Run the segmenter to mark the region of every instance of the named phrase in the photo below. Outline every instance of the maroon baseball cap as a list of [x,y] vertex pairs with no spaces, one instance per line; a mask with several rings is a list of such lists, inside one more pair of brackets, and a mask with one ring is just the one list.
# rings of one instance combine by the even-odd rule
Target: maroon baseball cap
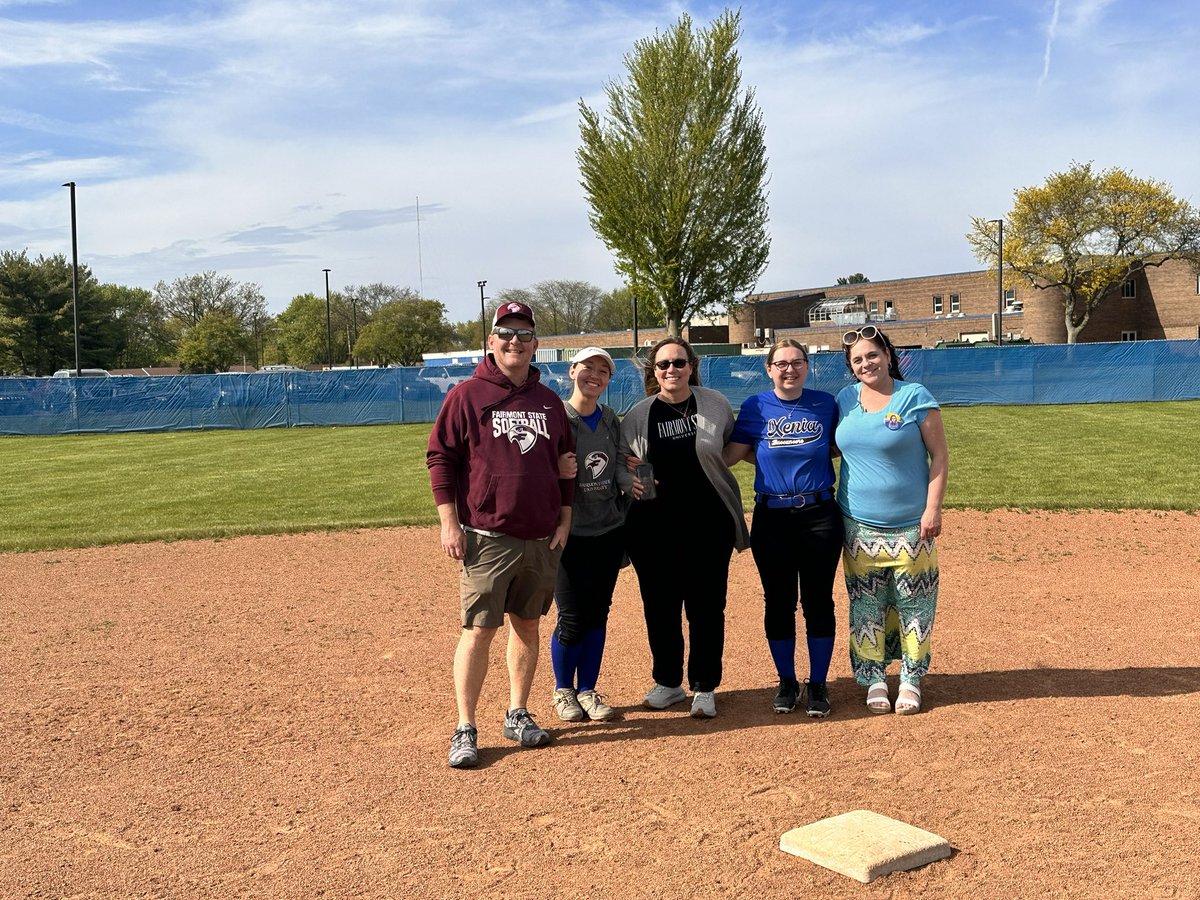
[[502,319],[508,316],[517,316],[522,317],[528,320],[531,326],[536,327],[534,316],[531,307],[523,303],[517,302],[508,302],[500,305],[496,311],[493,320],[493,328]]

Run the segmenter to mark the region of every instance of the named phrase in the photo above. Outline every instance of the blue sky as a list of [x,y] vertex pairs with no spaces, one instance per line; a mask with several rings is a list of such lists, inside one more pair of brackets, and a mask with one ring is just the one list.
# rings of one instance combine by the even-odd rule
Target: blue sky
[[[143,286],[210,269],[260,285],[273,312],[304,291],[323,293],[326,266],[333,287],[379,281],[415,288],[446,303],[455,321],[478,315],[478,280],[486,278],[488,295],[548,279],[583,279],[607,289],[620,286],[609,252],[591,231],[575,160],[579,100],[602,107],[604,83],[624,76],[623,59],[636,40],[670,26],[684,10],[704,25],[724,9],[709,3],[451,0],[162,0],[0,0],[0,249],[70,255],[69,195],[62,182],[77,181],[79,255],[101,281]],[[822,2],[762,0],[743,4],[743,75],[763,112],[769,158],[771,258],[757,289],[771,291],[830,284],[837,276],[862,271],[874,280],[978,269],[963,236],[972,215],[997,216],[1009,210],[1013,192],[1079,160],[1162,180],[1194,204],[1200,204],[1200,26],[1185,0],[1007,0],[1003,2]]]

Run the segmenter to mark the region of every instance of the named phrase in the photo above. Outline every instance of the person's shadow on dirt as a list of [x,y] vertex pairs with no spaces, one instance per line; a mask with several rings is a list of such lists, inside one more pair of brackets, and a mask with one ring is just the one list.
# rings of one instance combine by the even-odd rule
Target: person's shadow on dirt
[[[546,726],[557,745],[574,746],[615,741],[668,739],[712,732],[762,727],[819,727],[822,722],[883,718],[865,708],[865,690],[848,677],[829,682],[833,711],[831,719],[810,718],[805,715],[802,702],[791,714],[777,714],[771,706],[775,686],[717,692],[718,716],[711,719],[691,719],[687,701],[662,711],[648,709],[638,704],[615,706],[617,717],[607,722],[551,723]],[[963,673],[931,673],[922,680],[924,707],[919,715],[960,706],[1042,698],[1160,697],[1200,692],[1200,667],[1135,667],[1116,670],[1049,668]],[[491,748],[481,756],[481,766],[495,762],[512,752],[527,752],[515,746]],[[894,699],[897,677],[893,671],[890,681]]]

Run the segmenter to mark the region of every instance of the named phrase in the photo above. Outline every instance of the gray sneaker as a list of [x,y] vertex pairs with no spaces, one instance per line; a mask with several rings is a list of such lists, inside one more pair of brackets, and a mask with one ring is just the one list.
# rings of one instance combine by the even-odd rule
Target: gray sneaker
[[590,720],[605,721],[611,719],[614,715],[614,709],[605,703],[603,696],[593,689],[577,693],[577,701]]
[[455,768],[469,768],[474,766],[478,763],[477,729],[468,724],[458,727],[451,738],[448,762],[449,766]]
[[552,700],[554,708],[561,721],[568,722],[576,722],[582,720],[585,716],[584,710],[580,703],[575,690],[568,688],[560,688],[555,690]]
[[644,705],[653,709],[664,709],[687,699],[687,693],[680,687],[672,687],[657,684],[645,695]]
[[503,731],[505,737],[518,743],[522,746],[529,748],[547,745],[551,742],[550,734],[538,726],[532,717],[525,708],[518,708],[509,711],[506,715]]
[[691,716],[697,718],[712,718],[716,716],[715,692],[711,691],[697,691],[693,696],[693,701],[691,709]]

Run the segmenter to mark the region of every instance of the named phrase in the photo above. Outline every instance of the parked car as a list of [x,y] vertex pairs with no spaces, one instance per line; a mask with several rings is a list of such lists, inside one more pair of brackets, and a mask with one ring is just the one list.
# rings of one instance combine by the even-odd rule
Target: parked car
[[305,372],[305,369],[289,364],[273,364],[260,367],[255,374],[265,374],[294,372]]
[[108,371],[100,368],[81,368],[77,377],[77,370],[73,368],[65,368],[55,371],[51,377],[56,378],[84,377],[87,378],[107,378],[112,377]]
[[471,365],[457,365],[453,366],[423,366],[418,373],[418,378],[434,385],[444,394],[457,384],[470,378],[474,371],[475,367]]

